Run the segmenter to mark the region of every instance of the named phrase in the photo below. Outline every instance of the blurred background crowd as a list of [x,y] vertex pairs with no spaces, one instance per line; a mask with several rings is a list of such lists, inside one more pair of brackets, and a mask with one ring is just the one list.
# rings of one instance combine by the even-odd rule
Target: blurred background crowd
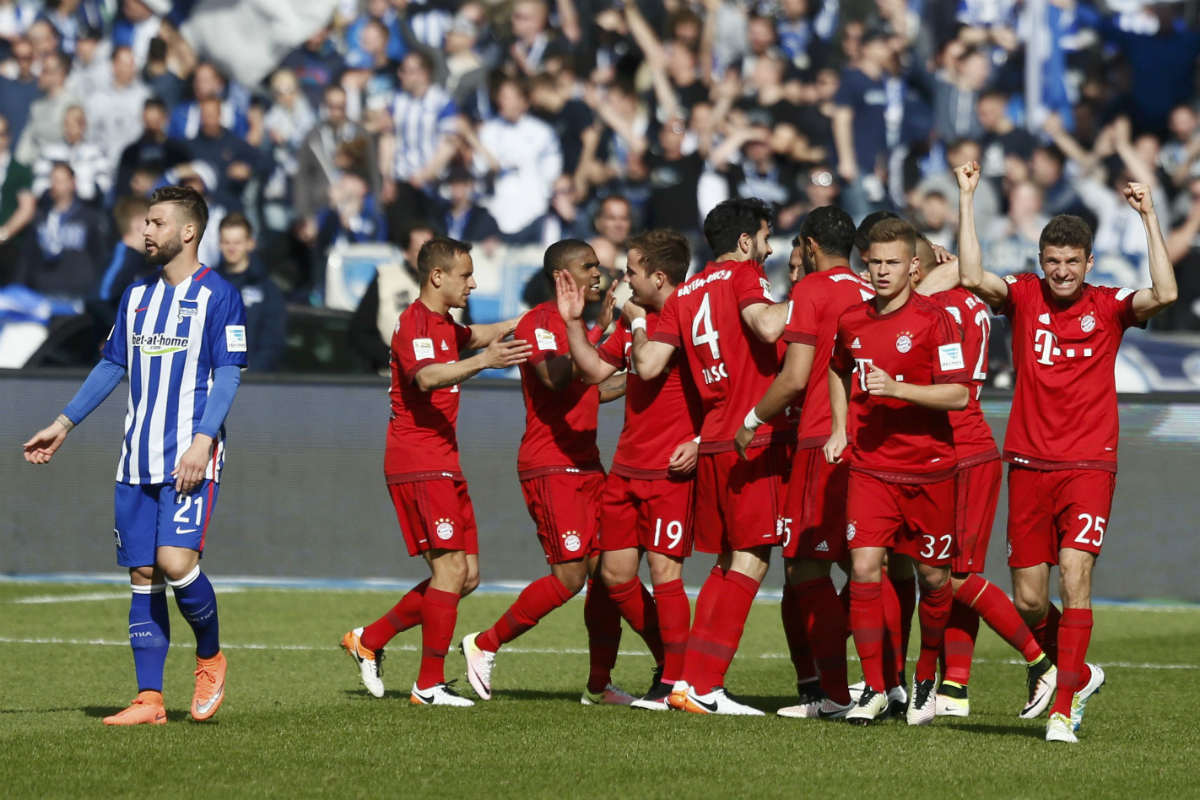
[[673,227],[692,239],[697,263],[709,255],[699,231],[705,211],[729,196],[756,196],[773,204],[784,270],[791,236],[809,208],[836,202],[858,220],[874,210],[892,209],[913,219],[934,243],[955,249],[957,190],[950,166],[978,159],[986,176],[975,201],[987,268],[1003,273],[1035,270],[1039,230],[1053,213],[1079,213],[1096,229],[1094,283],[1147,285],[1142,224],[1114,189],[1132,179],[1151,185],[1182,289],[1180,303],[1157,323],[1162,331],[1200,330],[1200,45],[1199,4],[1060,0],[260,0],[238,4],[212,0],[0,0],[0,366],[91,363],[124,288],[143,273],[141,227],[147,194],[165,183],[186,183],[205,193],[212,213],[200,256],[240,286],[248,310],[251,370],[378,370],[386,366],[388,337],[397,314],[416,297],[415,252],[435,232],[474,242],[479,288],[466,314],[479,321],[497,320],[549,295],[536,274],[543,246],[567,235],[588,239],[613,275],[623,269],[625,239],[647,227]]

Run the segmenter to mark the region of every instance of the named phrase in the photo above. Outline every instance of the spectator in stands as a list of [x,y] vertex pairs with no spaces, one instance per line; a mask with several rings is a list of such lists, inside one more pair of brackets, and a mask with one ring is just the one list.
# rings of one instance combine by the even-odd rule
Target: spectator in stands
[[949,200],[940,190],[932,189],[922,194],[914,216],[919,231],[933,244],[941,246],[953,251],[955,247],[956,231],[957,207],[950,204]]
[[0,287],[19,279],[20,262],[24,254],[25,231],[34,218],[36,202],[32,187],[32,172],[29,167],[15,160],[12,154],[12,138],[7,120],[0,115]]
[[76,96],[84,100],[89,100],[96,91],[111,82],[111,67],[110,60],[112,52],[111,43],[103,37],[102,32],[99,28],[89,28],[82,31],[76,42],[76,48],[71,59],[71,68],[67,83],[67,89]]
[[110,316],[108,325],[112,324],[120,298],[129,285],[157,268],[150,265],[145,258],[144,236],[145,218],[150,206],[145,198],[136,196],[125,196],[118,199],[114,206],[113,215],[115,226],[120,238],[113,250],[112,257],[99,282],[97,297],[108,309]]
[[479,30],[468,14],[460,10],[451,23],[445,37],[445,51],[443,59],[443,68],[446,75],[445,88],[453,98],[457,107],[472,116],[480,117],[487,104],[487,64],[475,49]]
[[[916,192],[919,197],[931,191],[938,191],[957,208],[958,188],[953,171],[956,166],[973,161],[980,161],[981,152],[977,142],[970,139],[958,139],[947,144],[945,152],[945,167],[942,171],[930,174],[917,185]],[[981,181],[976,191],[975,202],[979,219],[984,220],[997,218],[1001,212],[1001,201],[995,185],[990,181]]]
[[988,52],[983,47],[965,46],[955,39],[945,48],[943,69],[934,78],[934,133],[944,141],[962,138],[978,139],[983,133],[980,120],[976,112],[977,102],[991,75],[991,64]]
[[[512,7],[511,18],[512,38],[506,43],[505,52],[506,60],[513,75],[532,76],[541,71],[548,60],[566,56],[570,50],[566,41],[549,28],[549,6],[545,0],[516,0]],[[577,19],[573,24],[578,25]]]
[[650,191],[646,222],[648,228],[671,228],[682,233],[691,240],[697,240],[700,229],[700,216],[698,202],[699,181],[706,168],[705,159],[696,151],[685,154],[683,147],[687,133],[687,122],[682,116],[675,116],[666,120],[659,128],[657,139],[658,145],[644,156]]
[[352,316],[348,332],[350,347],[366,359],[373,372],[383,372],[389,368],[391,338],[398,316],[419,297],[420,284],[416,264],[421,246],[436,234],[430,225],[417,222],[402,234],[404,261],[400,264],[381,264],[375,277],[368,286]]
[[478,134],[480,146],[475,165],[476,171],[492,183],[493,188],[486,205],[498,224],[504,241],[514,245],[540,243],[555,180],[562,172],[562,159],[557,140],[551,128],[529,113],[528,93],[522,80],[505,76],[495,88],[494,101],[498,115],[481,126]]
[[884,200],[883,187],[878,175],[890,144],[888,116],[900,114],[899,99],[888,94],[886,70],[892,57],[888,34],[880,30],[871,30],[862,36],[860,55],[855,64],[843,70],[834,102],[833,127],[838,173],[847,184],[842,196],[843,206],[857,223]]
[[1029,162],[1031,179],[1042,192],[1044,212],[1050,216],[1066,213],[1079,214],[1082,210],[1082,204],[1073,183],[1064,174],[1064,155],[1054,144],[1044,144],[1034,148]]
[[178,105],[173,109],[168,127],[168,135],[174,138],[185,139],[194,139],[204,126],[202,103],[207,100],[216,100],[219,104],[217,126],[227,130],[237,137],[244,137],[248,129],[246,114],[249,101],[242,90],[231,90],[225,79],[216,66],[208,62],[197,63],[192,75],[192,86],[193,100]]
[[168,48],[164,39],[155,37],[148,43],[147,58],[142,74],[142,78],[152,95],[161,98],[169,109],[178,106],[186,91],[186,84],[168,65]]
[[243,214],[234,212],[225,216],[219,225],[221,260],[218,271],[240,292],[246,312],[246,329],[248,370],[270,372],[279,370],[286,343],[286,310],[282,293],[269,277],[265,266],[254,252],[256,245],[251,224]]
[[327,204],[329,188],[341,172],[334,160],[339,146],[349,142],[359,142],[366,160],[364,176],[372,181],[372,192],[376,189],[379,180],[375,148],[369,144],[369,136],[363,126],[347,118],[347,99],[345,90],[339,85],[331,84],[324,90],[319,122],[309,131],[298,153],[298,171],[295,179],[294,206],[296,214],[302,219],[314,221],[318,210]]
[[1008,211],[1005,216],[993,219],[979,234],[989,268],[998,274],[1010,274],[1036,271],[1038,265],[1039,239],[1041,231],[1049,220],[1042,210],[1042,191],[1032,182],[1022,182],[1011,187],[1008,196]]
[[63,121],[62,142],[48,143],[42,147],[40,156],[34,165],[34,192],[39,198],[50,187],[52,166],[58,163],[66,163],[72,167],[78,199],[98,207],[112,187],[111,165],[107,157],[97,145],[86,139],[88,124],[86,114],[80,105],[72,105],[66,111]]
[[[170,0],[122,0],[117,18],[113,21],[112,36],[115,45],[126,45],[132,48],[139,68],[146,67],[154,59],[155,41],[165,44],[159,37],[162,19],[173,9]],[[156,95],[163,96],[159,89],[153,89]]]
[[33,49],[27,38],[22,37],[15,40],[12,46],[12,61],[16,68],[11,75],[0,75],[0,113],[9,121],[9,135],[14,146],[18,142],[27,123],[32,105],[39,95],[39,80],[33,71],[34,57]]
[[441,219],[442,226],[447,236],[456,240],[474,243],[484,243],[490,246],[498,243],[501,233],[496,221],[488,211],[476,202],[477,194],[475,177],[464,165],[454,164],[450,169],[445,184],[448,196]]
[[76,54],[81,40],[93,40],[104,21],[102,3],[98,0],[56,0],[47,3],[42,18],[53,26],[61,41],[62,50],[69,54]]
[[1176,223],[1166,240],[1168,256],[1174,265],[1179,288],[1179,301],[1169,309],[1170,317],[1166,326],[1172,329],[1193,331],[1200,330],[1200,176],[1191,178],[1178,199],[1181,212],[1176,215]]
[[1009,96],[1000,90],[990,90],[982,92],[976,105],[976,114],[979,119],[981,156],[980,161],[983,176],[995,181],[1004,175],[1004,160],[1012,154],[1026,160],[1030,159],[1038,140],[1026,130],[1015,126],[1008,112]]
[[166,106],[160,98],[150,97],[143,104],[141,114],[142,132],[140,137],[125,147],[119,158],[115,186],[118,195],[129,193],[134,172],[140,168],[158,175],[173,167],[191,159],[190,150],[185,142],[168,138],[166,132],[168,115]]
[[22,37],[36,18],[39,10],[31,0],[0,0],[0,42],[7,44],[13,44]]
[[290,70],[296,75],[302,91],[311,107],[316,108],[321,104],[326,87],[334,85],[343,65],[342,59],[331,39],[329,28],[322,28],[309,37],[303,44],[284,59],[281,66]]
[[207,162],[217,176],[218,183],[215,191],[232,201],[240,199],[247,183],[256,175],[265,175],[270,169],[270,157],[252,146],[244,139],[222,125],[223,105],[218,98],[210,96],[199,102],[199,129],[187,144],[193,159]]
[[64,119],[68,107],[79,104],[80,100],[64,88],[69,69],[67,57],[58,51],[48,55],[43,62],[37,84],[41,94],[32,104],[29,110],[29,118],[17,146],[16,153],[17,160],[27,163],[35,163],[45,145],[62,141]]
[[98,213],[82,203],[76,193],[75,177],[71,166],[59,161],[51,170],[47,206],[38,212],[34,225],[35,234],[24,260],[22,283],[43,294],[77,302],[81,311],[84,299],[96,292],[104,257],[104,246]]
[[89,123],[89,139],[98,145],[110,163],[110,173],[114,171],[125,147],[136,140],[143,133],[142,122],[142,112],[149,93],[137,74],[132,51],[129,47],[118,47],[113,50],[108,78],[93,89],[86,97],[85,106]]

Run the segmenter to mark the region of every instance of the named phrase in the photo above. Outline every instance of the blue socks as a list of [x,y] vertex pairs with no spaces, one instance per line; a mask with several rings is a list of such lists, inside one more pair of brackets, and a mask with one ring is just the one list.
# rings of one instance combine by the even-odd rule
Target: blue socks
[[196,637],[196,654],[198,658],[213,658],[219,651],[219,626],[215,593],[211,583],[197,565],[188,575],[177,581],[167,581],[173,590],[178,607],[185,620],[191,625]]
[[139,691],[162,691],[164,666],[169,644],[170,628],[165,584],[152,585],[133,585],[129,615],[129,637],[134,659]]

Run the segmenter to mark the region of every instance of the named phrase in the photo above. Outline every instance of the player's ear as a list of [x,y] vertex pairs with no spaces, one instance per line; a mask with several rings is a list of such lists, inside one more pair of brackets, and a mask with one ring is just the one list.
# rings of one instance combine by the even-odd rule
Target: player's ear
[[436,288],[440,288],[443,280],[443,276],[441,268],[435,266],[430,272],[429,278],[431,285]]
[[1094,266],[1095,261],[1094,254],[1090,253],[1087,258],[1085,266],[1085,274],[1090,273]]

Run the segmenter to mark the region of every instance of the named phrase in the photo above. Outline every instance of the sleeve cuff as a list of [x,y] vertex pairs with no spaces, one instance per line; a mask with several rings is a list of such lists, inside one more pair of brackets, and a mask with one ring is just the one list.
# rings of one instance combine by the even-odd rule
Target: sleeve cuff
[[816,335],[805,332],[785,330],[782,336],[783,341],[790,343],[798,343],[813,346],[817,344],[818,338]]

